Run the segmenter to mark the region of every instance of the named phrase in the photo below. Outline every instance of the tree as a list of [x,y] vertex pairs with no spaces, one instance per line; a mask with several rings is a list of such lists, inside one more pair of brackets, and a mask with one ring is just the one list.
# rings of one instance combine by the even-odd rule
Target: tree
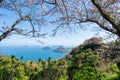
[[[71,75],[69,77],[70,79],[68,80],[104,80],[102,78],[103,76],[99,74],[99,72],[97,70],[96,65],[96,61],[98,61],[98,58],[96,54],[94,54],[94,52],[90,49],[86,49],[88,50],[85,50],[79,54],[77,54],[74,58],[76,57],[76,60],[75,61],[77,62],[79,58],[80,60],[79,59],[80,62],[76,63],[79,65],[75,66],[77,65],[74,66],[73,64],[71,68],[70,66],[68,67],[69,69],[68,73],[69,71]],[[82,64],[80,67],[79,64],[82,63]]]
[[[49,8],[46,12],[47,14],[47,12],[51,13],[55,15],[59,15],[59,17],[58,17],[51,22],[59,24],[58,25],[58,27],[54,30],[56,31],[61,27],[63,27],[64,25],[65,29],[70,29],[70,31],[73,26],[73,24],[77,25],[77,24],[81,26],[82,23],[94,23],[98,25],[98,26],[104,30],[105,30],[111,33],[111,34],[118,35],[116,36],[120,37],[120,10],[119,12],[120,6],[119,7],[120,3],[120,0],[44,0],[45,3],[50,3],[48,4],[54,5],[54,7],[55,9],[50,11]],[[65,25],[70,25],[68,26],[65,27]]]
[[[0,41],[2,41],[4,39],[8,36],[12,34],[19,34],[27,36],[38,37],[44,36],[46,34],[42,34],[40,33],[41,25],[45,22],[41,15],[40,13],[39,15],[40,8],[37,6],[39,5],[35,5],[31,3],[26,0],[18,0],[20,1],[14,0],[5,0],[0,3],[0,8],[2,8],[8,11],[9,11],[13,12],[17,19],[15,21],[12,25],[8,25],[6,26],[5,22],[4,25],[0,27]],[[22,27],[18,27],[19,24],[23,24],[23,22],[30,24],[26,27],[27,28],[20,26]]]
[[[1,31],[0,37],[0,41],[7,37],[9,35],[13,33],[13,32],[19,34],[35,37],[43,36],[46,34],[40,34],[40,27],[37,26],[39,26],[43,23],[47,21],[43,20],[46,19],[46,16],[51,18],[48,22],[52,23],[53,24],[57,24],[56,28],[53,31],[53,35],[55,35],[60,28],[63,28],[68,31],[68,30],[72,31],[73,30],[71,29],[76,27],[73,25],[79,26],[82,28],[84,28],[84,26],[81,26],[82,24],[87,23],[93,23],[98,25],[100,29],[102,29],[120,37],[120,10],[119,12],[120,6],[120,0],[33,0],[18,0],[20,1],[12,0],[8,0],[10,1],[4,0],[0,5],[1,7],[12,11],[16,13],[17,13],[18,18],[17,19],[12,25],[8,27],[4,27],[0,29]],[[21,22],[25,22],[27,21],[30,23],[31,29],[18,28],[17,25],[21,23]],[[39,13],[41,14],[38,14]]]

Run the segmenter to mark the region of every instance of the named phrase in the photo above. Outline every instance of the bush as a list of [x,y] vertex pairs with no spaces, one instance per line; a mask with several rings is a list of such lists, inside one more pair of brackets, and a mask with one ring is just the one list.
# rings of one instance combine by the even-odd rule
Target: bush
[[[75,62],[74,63],[74,64],[79,61],[82,63],[82,66],[77,66],[77,68],[73,68],[77,70],[74,70],[74,73],[73,71],[71,75],[72,75],[74,76],[70,78],[73,78],[69,80],[104,80],[105,77],[102,75],[100,75],[100,74],[97,70],[94,63],[97,61],[98,57],[96,57],[96,56],[92,50],[90,49],[86,49],[88,50],[85,50],[82,52],[78,54],[75,54],[77,55],[73,58],[77,61]],[[70,69],[69,73],[71,71],[71,67]],[[74,67],[76,67],[75,65]]]

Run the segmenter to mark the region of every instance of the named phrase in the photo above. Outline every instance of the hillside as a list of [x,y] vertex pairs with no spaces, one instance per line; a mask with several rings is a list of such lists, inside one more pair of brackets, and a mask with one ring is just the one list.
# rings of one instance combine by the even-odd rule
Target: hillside
[[[120,70],[119,54],[116,53],[119,53],[119,48],[115,48],[115,44],[112,42],[110,43],[90,43],[82,44],[77,47],[73,48],[69,55],[68,55],[64,58],[56,60],[51,60],[51,58],[50,58],[46,61],[39,59],[39,61],[29,61],[25,62],[21,61],[22,59],[22,57],[21,56],[21,60],[19,60],[15,58],[15,56],[8,57],[6,56],[1,56],[0,54],[0,80],[120,80],[120,74],[119,70]],[[115,49],[115,51],[113,50]]]

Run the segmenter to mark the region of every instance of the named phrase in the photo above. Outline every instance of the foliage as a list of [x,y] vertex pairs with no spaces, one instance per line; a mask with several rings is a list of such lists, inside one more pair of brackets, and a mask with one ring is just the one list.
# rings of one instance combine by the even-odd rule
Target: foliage
[[[120,62],[118,61],[117,63],[113,61],[107,63],[109,64],[105,65],[105,62],[102,61],[103,57],[100,56],[104,54],[105,53],[99,54],[98,54],[94,51],[91,50],[93,49],[85,49],[83,52],[80,48],[80,53],[74,54],[75,53],[70,54],[64,58],[56,60],[51,60],[50,56],[47,61],[45,61],[40,59],[37,61],[28,61],[26,62],[20,61],[24,58],[22,57],[21,56],[21,60],[16,59],[14,55],[13,55],[10,57],[0,55],[0,80],[119,80],[120,78]],[[98,64],[100,65],[102,66],[98,66]]]
[[89,43],[85,44],[82,50],[85,50],[89,48],[93,50],[97,49],[97,48],[101,45],[92,43]]
[[94,64],[95,61],[97,60],[96,55],[95,56],[91,49],[88,49],[83,52],[77,55],[77,58],[78,56],[81,60],[82,65],[78,70],[77,69],[73,75],[73,80],[101,80],[101,77],[98,72]]

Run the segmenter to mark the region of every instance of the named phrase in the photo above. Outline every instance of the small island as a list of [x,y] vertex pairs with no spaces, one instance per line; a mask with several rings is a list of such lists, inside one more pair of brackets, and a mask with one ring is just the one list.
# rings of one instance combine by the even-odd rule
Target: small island
[[53,50],[55,52],[65,53],[69,52],[68,49],[67,49],[63,47],[59,47]]
[[24,45],[23,47],[30,47],[28,45]]
[[47,46],[42,49],[44,49],[48,50],[52,48],[49,47]]

